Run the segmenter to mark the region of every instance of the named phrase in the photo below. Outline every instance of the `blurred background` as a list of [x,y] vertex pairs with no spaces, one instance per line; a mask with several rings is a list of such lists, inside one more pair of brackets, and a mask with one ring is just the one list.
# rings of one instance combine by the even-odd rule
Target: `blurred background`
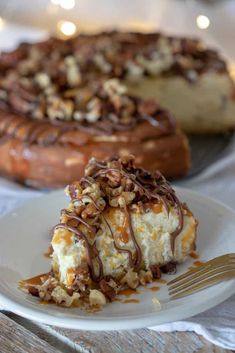
[[16,42],[7,40],[6,33],[8,37],[14,37],[14,25],[29,26],[32,28],[31,34],[22,27],[18,30],[22,31],[22,37],[28,40],[32,37],[34,39],[45,36],[49,32],[57,36],[64,38],[74,35],[80,32],[93,32],[99,30],[110,28],[118,28],[142,31],[164,30],[170,33],[201,36],[207,42],[218,48],[222,48],[224,53],[230,58],[235,58],[235,47],[234,43],[235,37],[234,23],[235,15],[235,1],[233,0],[160,0],[136,0],[127,2],[126,0],[38,0],[31,1],[25,0],[0,0],[0,43],[2,47],[11,48]]

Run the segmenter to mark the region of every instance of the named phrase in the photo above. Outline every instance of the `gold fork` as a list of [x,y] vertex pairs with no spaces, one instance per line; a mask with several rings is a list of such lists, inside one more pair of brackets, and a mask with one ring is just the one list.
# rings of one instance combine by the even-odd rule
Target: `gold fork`
[[189,295],[223,281],[235,278],[235,253],[232,253],[224,255],[215,258],[209,261],[204,263],[198,267],[194,268],[172,280],[168,283],[169,289],[168,287],[169,294],[171,299],[177,299]]

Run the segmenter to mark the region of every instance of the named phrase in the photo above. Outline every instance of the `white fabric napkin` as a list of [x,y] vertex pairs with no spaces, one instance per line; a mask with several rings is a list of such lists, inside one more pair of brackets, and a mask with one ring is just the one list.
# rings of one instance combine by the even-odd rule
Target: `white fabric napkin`
[[226,349],[235,350],[235,295],[230,298],[224,302],[217,306],[211,309],[200,314],[185,320],[157,326],[149,328],[157,331],[161,332],[184,331],[192,331],[204,337],[209,341],[216,345],[220,346]]
[[[193,331],[203,336],[213,343],[227,349],[235,350],[235,295],[226,301],[211,309],[200,314],[185,320],[153,327],[151,329],[164,332],[181,331]],[[194,190],[217,199],[225,203],[235,209],[235,138],[228,150],[221,157],[217,162],[213,164],[200,174],[192,179],[185,181],[178,182],[177,185]]]
[[[172,331],[193,331],[203,336],[213,343],[227,349],[235,350],[235,295],[221,304],[205,312],[186,320],[153,327],[150,328],[157,331],[171,332]],[[219,160],[197,176],[192,179],[177,182],[178,186],[186,187],[218,199],[235,209],[235,139],[230,147]],[[13,182],[8,181],[4,178],[0,178],[0,215],[3,215],[28,199],[42,195],[46,191],[37,191],[32,189],[28,189]],[[27,28],[12,26],[7,25],[0,33],[0,48],[9,49],[13,47],[20,39],[35,40],[45,37],[45,33],[34,31],[29,32]]]

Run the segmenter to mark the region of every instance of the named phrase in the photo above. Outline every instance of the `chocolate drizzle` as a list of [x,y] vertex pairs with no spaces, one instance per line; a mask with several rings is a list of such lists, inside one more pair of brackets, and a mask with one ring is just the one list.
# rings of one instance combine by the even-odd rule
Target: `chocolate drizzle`
[[[148,208],[149,203],[158,204],[162,204],[168,215],[172,208],[176,210],[179,220],[178,225],[175,230],[171,233],[171,245],[173,254],[175,247],[175,240],[182,230],[184,222],[182,205],[176,196],[174,191],[166,180],[159,172],[151,173],[134,166],[132,158],[125,159],[113,158],[103,161],[99,161],[92,159],[87,166],[84,177],[79,182],[75,182],[68,186],[68,190],[72,203],[72,209],[61,211],[62,223],[56,226],[55,229],[62,228],[74,233],[79,238],[83,240],[87,250],[88,264],[93,281],[98,282],[103,278],[103,267],[96,244],[96,235],[101,229],[102,219],[108,228],[113,240],[113,246],[118,252],[128,254],[129,266],[138,272],[142,264],[142,251],[135,236],[132,224],[131,214],[133,205],[142,205],[144,210],[146,204]],[[135,250],[134,254],[130,249],[118,244],[113,230],[105,214],[106,207],[119,207],[126,217],[129,236]],[[80,225],[86,226],[87,231],[87,235],[80,229]],[[94,261],[98,264],[99,269],[98,274],[95,272]],[[118,197],[112,195],[113,191],[116,195],[118,191]],[[113,197],[117,203],[113,204]]]
[[[68,209],[62,209],[60,223],[53,228],[53,234],[52,247],[63,239],[68,246],[73,242],[78,243],[79,248],[84,245],[85,257],[82,255],[78,268],[70,268],[67,273],[73,277],[62,284],[56,267],[46,279],[41,282],[44,287],[31,285],[27,287],[29,293],[41,297],[46,294],[56,302],[52,292],[60,285],[69,297],[75,293],[79,293],[79,298],[87,300],[91,294],[90,290],[95,289],[101,291],[108,300],[112,301],[122,286],[126,285],[135,289],[139,283],[144,284],[151,282],[153,277],[159,279],[162,272],[171,273],[175,272],[175,264],[171,262],[161,267],[157,264],[145,267],[143,263],[143,256],[141,248],[136,237],[132,222],[132,216],[134,212],[147,212],[152,209],[156,212],[161,212],[163,204],[168,214],[175,208],[179,218],[178,225],[171,235],[171,243],[173,253],[175,239],[183,227],[183,210],[187,210],[186,205],[180,203],[173,190],[162,175],[158,172],[152,173],[134,166],[132,157],[126,158],[112,158],[105,161],[99,161],[92,159],[87,166],[84,177],[68,186],[66,190],[71,199]],[[104,247],[103,238],[98,239],[101,234],[107,231],[111,234],[114,249],[118,252],[127,255],[126,259],[129,260],[129,267],[124,260],[122,264],[124,272],[113,276],[106,273],[105,263],[102,263],[100,250],[97,245]],[[119,222],[112,221],[112,217],[119,218]],[[61,229],[65,231],[59,234],[55,233]],[[126,242],[126,246],[119,245]],[[120,219],[124,216],[124,221]],[[106,251],[105,246],[102,250]]]
[[171,245],[172,251],[174,254],[175,246],[175,241],[176,237],[180,234],[183,228],[184,222],[183,210],[181,204],[175,194],[174,196],[173,196],[177,206],[177,213],[179,218],[179,222],[177,227],[171,234]]
[[118,246],[115,240],[115,237],[111,227],[109,223],[103,215],[103,218],[105,222],[108,227],[113,239],[113,243],[116,250],[121,253],[127,253],[129,258],[129,264],[131,268],[135,266],[135,264],[133,260],[132,253],[129,249],[122,248]]
[[92,176],[95,180],[100,176],[104,178],[110,173],[114,172],[119,173],[124,177],[132,181],[132,182],[138,189],[138,194],[136,198],[135,197],[135,202],[148,202],[152,200],[156,200],[163,203],[166,211],[169,214],[170,207],[174,207],[176,209],[179,219],[179,223],[175,231],[171,233],[172,245],[172,251],[174,251],[174,246],[175,240],[183,228],[183,209],[181,204],[176,196],[174,191],[164,177],[158,172],[150,173],[140,168],[134,168],[130,162],[126,167],[124,162],[119,164],[119,168],[111,168],[106,165],[98,164],[97,167],[99,170],[96,171],[95,164],[94,162],[94,173]]
[[[86,235],[81,231],[77,228],[70,226],[67,224],[59,223],[61,224],[57,224],[54,228],[54,231],[61,228],[69,231],[75,234],[79,239],[84,240],[85,245],[87,252],[88,265],[90,270],[91,277],[95,282],[99,282],[103,277],[103,265],[101,259],[100,259],[98,251],[96,247],[96,243],[95,240],[93,244],[92,245],[89,241]],[[96,260],[98,264],[99,270],[97,275],[95,270],[94,263],[95,259]]]
[[[109,223],[104,215],[102,215],[102,211],[97,205],[93,198],[90,196],[85,195],[84,197],[89,197],[96,208],[99,211],[111,234],[113,239],[113,243],[116,250],[121,253],[127,253],[129,258],[129,265],[135,269],[139,269],[142,259],[142,253],[137,241],[135,237],[131,222],[131,215],[126,206],[125,208],[125,213],[128,220],[129,231],[134,245],[136,250],[135,258],[133,261],[133,256],[131,251],[128,249],[122,248],[118,246],[115,240],[115,237],[111,227]],[[71,215],[72,214],[63,210],[62,212],[66,214],[70,219],[74,219],[79,221],[82,223],[89,229],[92,227],[86,222],[79,217]],[[79,201],[79,199],[74,198],[73,202]],[[87,182],[87,178],[83,180]],[[90,180],[88,178],[89,182],[90,184]]]
[[[30,144],[38,144],[43,146],[47,146],[62,142],[65,133],[77,131],[87,134],[86,138],[92,140],[92,136],[108,136],[115,133],[126,132],[129,130],[133,129],[139,124],[145,124],[146,120],[151,125],[157,129],[157,137],[170,135],[175,132],[176,128],[174,119],[171,118],[170,113],[164,111],[164,115],[161,110],[157,109],[153,116],[148,116],[148,118],[142,113],[136,112],[130,123],[110,122],[105,114],[97,121],[93,123],[75,122],[68,122],[56,120],[50,121],[47,119],[38,120],[34,119],[28,119],[31,117],[20,115],[16,112],[12,113],[2,112],[0,119],[0,135],[3,136],[7,135],[10,138],[19,138],[24,142]],[[11,111],[9,106],[9,111]]]
[[140,268],[142,260],[142,252],[140,247],[136,239],[133,229],[132,224],[131,215],[127,207],[125,207],[125,210],[126,216],[128,220],[129,231],[134,245],[136,250],[136,254],[134,264],[134,269],[138,271]]

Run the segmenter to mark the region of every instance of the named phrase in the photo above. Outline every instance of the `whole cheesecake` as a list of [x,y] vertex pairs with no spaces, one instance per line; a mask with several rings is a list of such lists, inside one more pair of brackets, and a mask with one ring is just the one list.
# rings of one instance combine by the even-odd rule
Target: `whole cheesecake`
[[152,170],[158,169],[167,177],[178,177],[186,174],[190,165],[190,160],[187,140],[166,108],[173,112],[181,129],[191,133],[224,133],[235,127],[234,85],[229,75],[226,63],[217,52],[207,48],[200,40],[171,37],[158,33],[143,34],[133,33],[110,32],[93,35],[84,35],[65,41],[52,38],[44,42],[35,44],[23,43],[13,52],[0,54],[0,173],[31,186],[51,188],[63,186],[82,175],[86,163],[92,156],[102,159],[108,156],[133,154],[137,157],[136,164]]
[[[35,44],[22,44],[15,52],[2,54],[0,58],[0,173],[31,186],[43,188],[51,188],[63,186],[79,178],[83,175],[85,165],[91,157],[102,159],[106,157],[115,155],[124,156],[131,154],[135,155],[137,165],[154,170],[159,170],[167,177],[178,177],[186,174],[190,165],[190,157],[187,139],[180,130],[171,114],[165,110],[153,99],[144,100],[136,96],[130,95],[127,88],[117,79],[103,75],[93,67],[93,61],[89,64],[89,54],[93,46],[88,45],[86,58],[84,53],[85,45],[82,50],[76,47],[79,43],[75,40],[63,42],[55,39],[51,39],[47,42]],[[80,53],[85,61],[84,66],[80,65]]]
[[[13,52],[0,54],[0,101],[20,113],[27,114],[32,114],[34,118],[41,119],[45,114],[46,107],[44,95],[50,96],[54,93],[58,94],[64,98],[64,90],[70,87],[79,87],[86,82],[92,82],[95,77],[109,78],[118,78],[128,87],[129,93],[145,98],[156,98],[161,106],[173,112],[182,129],[190,133],[223,133],[235,128],[235,105],[234,84],[231,78],[225,61],[218,52],[207,47],[204,43],[197,39],[173,37],[167,36],[160,33],[125,33],[116,31],[91,35],[80,35],[75,38],[64,41],[52,38],[44,43],[34,44],[22,44]],[[56,119],[62,119],[62,112]],[[70,94],[66,93],[65,98],[69,98]],[[72,114],[65,117],[71,119]]]
[[[235,97],[234,83],[230,75],[226,62],[217,51],[207,47],[203,42],[198,39],[168,36],[161,33],[131,33],[113,32],[111,33],[103,33],[92,36],[81,36],[74,40],[75,47],[78,52],[78,59],[83,70],[91,67],[103,75],[118,77],[127,85],[130,93],[146,98],[156,98],[161,106],[173,112],[181,128],[188,133],[224,133],[235,128]],[[84,57],[89,59],[84,61]]]

